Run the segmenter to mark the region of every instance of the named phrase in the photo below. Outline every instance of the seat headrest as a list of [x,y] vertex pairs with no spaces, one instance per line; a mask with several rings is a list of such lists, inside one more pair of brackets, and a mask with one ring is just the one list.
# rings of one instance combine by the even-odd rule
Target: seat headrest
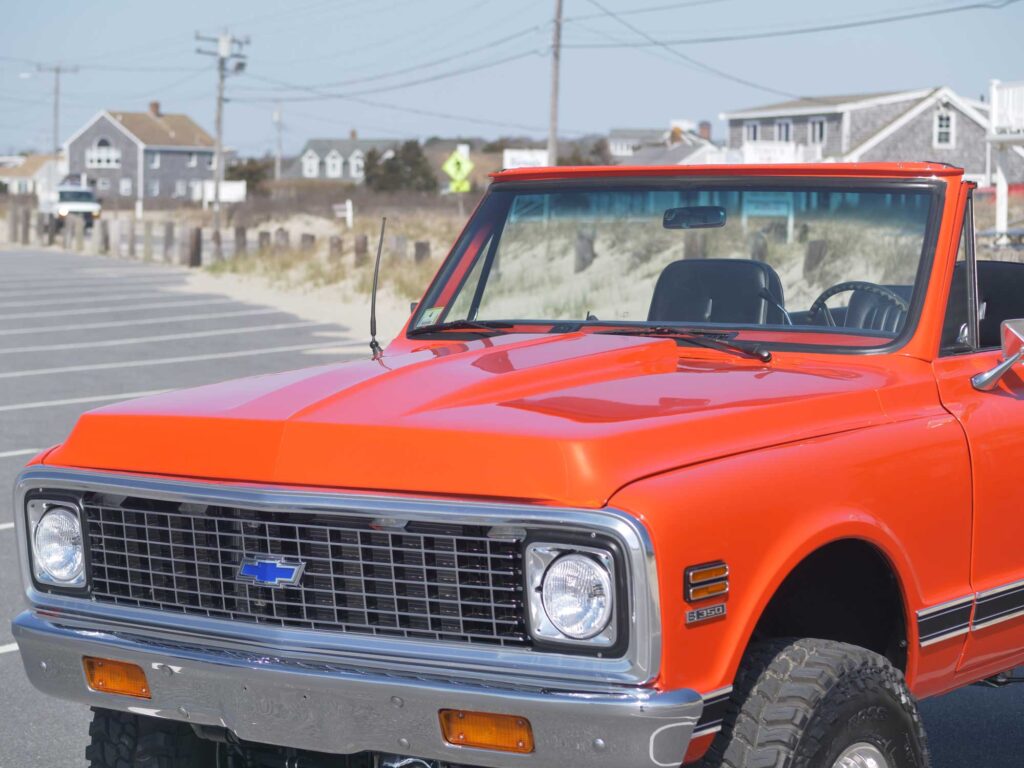
[[783,290],[780,278],[773,268],[766,263],[743,259],[677,260],[666,266],[659,277],[654,290],[648,320],[658,322],[697,322],[750,324],[785,324],[785,318],[778,306],[784,306]]

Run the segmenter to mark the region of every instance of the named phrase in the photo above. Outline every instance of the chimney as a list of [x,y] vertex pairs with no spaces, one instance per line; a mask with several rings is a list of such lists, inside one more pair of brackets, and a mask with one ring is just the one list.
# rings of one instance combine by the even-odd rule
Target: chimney
[[149,111],[152,116],[157,117],[161,117],[160,102],[154,100],[149,103]]
[[358,134],[356,129],[351,129],[350,132],[350,139],[353,140],[357,140],[358,138]]
[[705,120],[700,122],[698,126],[698,133],[701,138],[707,141],[711,141],[712,131],[712,126],[710,122]]

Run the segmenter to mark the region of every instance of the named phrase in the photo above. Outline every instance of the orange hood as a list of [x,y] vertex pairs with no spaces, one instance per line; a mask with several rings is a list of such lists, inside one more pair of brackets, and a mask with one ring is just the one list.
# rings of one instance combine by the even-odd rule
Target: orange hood
[[672,340],[580,333],[555,336],[512,334],[484,340],[432,342],[405,353],[176,391],[107,407],[83,414],[66,443],[47,457],[47,464],[230,481],[545,501],[578,506],[599,506],[632,480],[696,462],[891,420],[878,393],[903,381],[922,382],[924,376],[910,375],[926,364],[906,358],[779,353],[767,364],[714,351],[678,345]]

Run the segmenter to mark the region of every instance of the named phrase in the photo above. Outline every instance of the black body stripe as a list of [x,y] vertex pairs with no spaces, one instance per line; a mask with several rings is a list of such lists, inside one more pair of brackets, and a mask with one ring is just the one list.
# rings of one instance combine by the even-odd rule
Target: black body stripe
[[978,595],[974,621],[975,625],[985,624],[1024,610],[1024,584],[994,594]]
[[953,636],[966,630],[970,625],[973,600],[969,600],[937,611],[931,612],[923,616],[919,612],[917,617],[919,638],[922,644],[934,641],[945,636]]
[[700,718],[694,730],[693,735],[698,735],[721,728],[732,692],[732,688],[704,699],[704,707]]

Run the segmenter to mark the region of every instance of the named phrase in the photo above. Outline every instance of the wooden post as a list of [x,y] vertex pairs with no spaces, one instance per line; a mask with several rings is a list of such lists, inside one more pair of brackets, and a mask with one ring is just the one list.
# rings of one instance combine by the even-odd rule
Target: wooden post
[[329,238],[328,249],[328,256],[330,260],[334,261],[341,260],[343,253],[343,241],[341,236],[334,235]]
[[705,233],[691,230],[684,233],[684,259],[703,259],[707,258],[707,238]]
[[143,225],[143,259],[146,261],[152,261],[153,257],[153,222],[149,220],[146,220]]
[[274,251],[277,253],[282,253],[290,249],[290,240],[288,231],[280,227],[274,231]]
[[309,252],[314,250],[316,238],[313,234],[304,233],[300,235],[300,250],[304,252]]
[[127,248],[127,256],[131,259],[135,259],[137,254],[136,245],[136,226],[134,217],[128,219],[127,232],[127,237],[128,241]]
[[430,241],[416,241],[414,245],[414,261],[417,265],[430,259],[431,252]]
[[79,217],[75,216],[66,218],[61,229],[61,247],[66,250],[70,249],[72,242],[72,236],[74,227],[77,221],[81,221]]
[[162,258],[163,262],[172,262],[174,257],[174,224],[170,221],[165,221],[163,229]]
[[75,243],[74,247],[77,252],[84,252],[84,234],[86,227],[86,223],[84,218],[79,218],[76,223],[74,234],[75,236]]
[[808,281],[813,282],[814,274],[824,262],[827,254],[827,241],[823,240],[813,240],[808,242],[803,267],[803,275]]
[[17,243],[18,239],[17,227],[18,221],[18,212],[12,204],[8,209],[7,214],[7,242],[11,244]]
[[266,253],[270,251],[271,247],[271,231],[262,230],[258,232],[258,250],[262,253]]
[[120,258],[121,224],[119,219],[115,218],[110,220],[109,225],[109,254],[115,258]]
[[368,237],[366,234],[356,235],[354,242],[355,260],[355,266],[359,267],[369,263]]
[[583,231],[578,231],[576,240],[575,251],[575,257],[574,272],[580,273],[590,266],[596,257],[594,246],[594,235]]
[[[212,251],[212,261],[222,261],[224,257],[222,247],[222,240],[220,228],[214,228],[211,235]],[[215,218],[217,215],[215,212]]]
[[41,245],[45,242],[47,217],[45,214],[39,213],[36,219],[36,243]]
[[768,249],[769,245],[767,236],[762,232],[755,232],[751,238],[750,251],[750,256],[753,261],[762,262],[766,262],[768,257]]
[[100,222],[100,230],[98,236],[94,232],[94,237],[98,237],[98,241],[99,245],[98,249],[100,254],[109,255],[110,251],[110,222],[105,219]]
[[202,228],[196,227],[190,231],[190,239],[188,259],[187,265],[192,268],[197,268],[202,266]]
[[20,229],[21,245],[29,245],[31,223],[31,212],[27,207],[21,210],[21,227]]
[[187,227],[185,222],[181,222],[179,234],[176,239],[176,246],[177,250],[176,259],[176,263],[183,266],[189,266],[189,256],[191,245],[191,232]]
[[53,215],[46,217],[46,233],[45,242],[48,247],[54,245],[56,237],[56,219]]
[[247,252],[247,235],[246,228],[242,226],[236,226],[234,230],[234,257],[246,256]]

